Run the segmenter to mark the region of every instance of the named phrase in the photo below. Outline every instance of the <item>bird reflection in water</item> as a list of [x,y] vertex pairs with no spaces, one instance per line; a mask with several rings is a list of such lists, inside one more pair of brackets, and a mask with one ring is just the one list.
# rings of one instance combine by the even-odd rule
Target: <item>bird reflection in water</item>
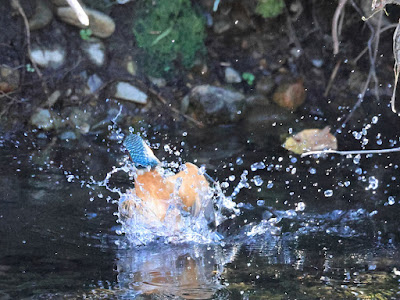
[[189,244],[159,244],[153,243],[134,250],[120,251],[117,263],[118,279],[119,290],[126,296],[135,296],[138,294],[147,294],[158,295],[162,297],[178,297],[186,299],[211,299],[217,291],[222,288],[221,277],[225,265],[234,260],[239,250],[239,246],[223,247],[219,245]]

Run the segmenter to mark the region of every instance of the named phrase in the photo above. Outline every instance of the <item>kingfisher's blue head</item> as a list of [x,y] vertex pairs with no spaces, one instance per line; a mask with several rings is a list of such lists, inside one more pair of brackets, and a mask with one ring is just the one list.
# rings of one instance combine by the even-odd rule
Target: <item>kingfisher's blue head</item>
[[135,166],[139,168],[144,166],[144,168],[149,167],[153,168],[157,166],[160,162],[154,154],[150,148],[138,134],[134,134],[130,133],[125,139],[123,143],[129,153],[131,159]]

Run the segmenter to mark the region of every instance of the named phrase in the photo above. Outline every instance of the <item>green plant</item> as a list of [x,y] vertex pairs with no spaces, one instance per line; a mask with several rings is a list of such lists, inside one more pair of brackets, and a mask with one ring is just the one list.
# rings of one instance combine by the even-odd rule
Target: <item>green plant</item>
[[265,18],[270,18],[278,16],[282,12],[285,5],[284,1],[282,0],[258,0],[258,2],[255,12],[263,16]]
[[252,86],[254,83],[255,78],[254,74],[248,72],[244,72],[242,75],[243,80],[245,80],[248,84],[248,85]]
[[35,70],[31,64],[29,63],[28,63],[25,65],[26,69],[27,72],[31,72],[31,73],[35,72]]
[[86,41],[90,39],[92,35],[92,33],[93,33],[91,29],[87,28],[88,29],[81,29],[79,33],[80,33],[80,35],[81,39]]
[[178,62],[185,68],[191,67],[197,55],[205,52],[204,40],[205,36],[205,25],[203,19],[192,6],[190,0],[169,0],[149,1],[143,0],[144,6],[140,11],[136,22],[134,22],[133,31],[138,45],[143,51],[143,57],[141,61],[142,66],[149,75],[156,76],[165,75],[174,71],[174,63]]

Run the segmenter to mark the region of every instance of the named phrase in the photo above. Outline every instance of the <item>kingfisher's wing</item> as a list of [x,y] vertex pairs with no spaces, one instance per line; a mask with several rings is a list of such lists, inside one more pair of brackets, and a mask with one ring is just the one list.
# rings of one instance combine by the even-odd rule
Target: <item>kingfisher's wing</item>
[[131,134],[124,140],[123,144],[129,152],[130,157],[132,161],[136,167],[149,167],[153,168],[157,166],[160,162],[157,158],[153,153],[153,152],[150,148],[141,137],[137,134]]

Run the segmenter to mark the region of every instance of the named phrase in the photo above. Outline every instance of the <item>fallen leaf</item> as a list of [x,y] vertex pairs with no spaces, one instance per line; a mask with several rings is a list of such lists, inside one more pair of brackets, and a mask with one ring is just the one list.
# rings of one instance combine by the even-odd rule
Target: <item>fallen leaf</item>
[[335,136],[330,133],[330,127],[328,126],[322,129],[306,129],[288,138],[283,145],[284,148],[297,154],[301,154],[310,151],[319,151],[329,149],[333,150],[337,150],[337,140]]

